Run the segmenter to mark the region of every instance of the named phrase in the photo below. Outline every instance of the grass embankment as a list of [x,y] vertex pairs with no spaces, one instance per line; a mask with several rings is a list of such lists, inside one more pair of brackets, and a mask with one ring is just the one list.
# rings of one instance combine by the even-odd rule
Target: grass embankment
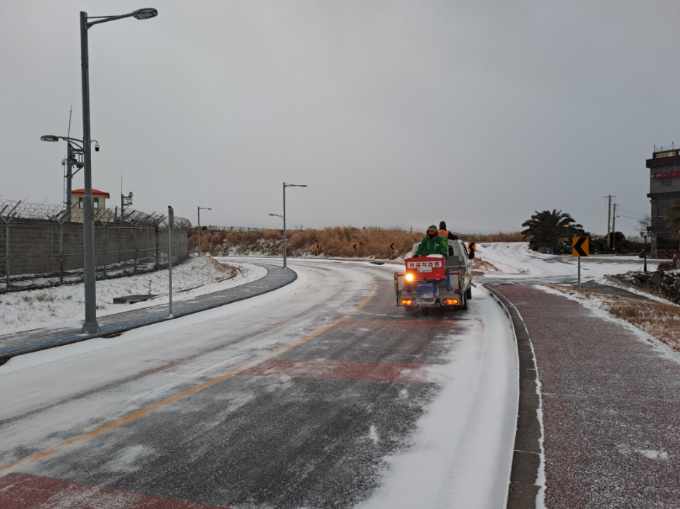
[[[423,232],[413,232],[394,228],[390,229],[374,227],[330,227],[321,229],[288,230],[288,251],[291,256],[300,256],[304,255],[342,257],[370,257],[390,259],[402,256],[411,250],[414,243],[420,241],[423,236]],[[201,250],[215,254],[252,254],[275,255],[281,253],[281,231],[277,229],[269,229],[242,231],[226,229],[203,231],[201,235]],[[462,236],[465,240],[478,242],[501,241],[507,242],[523,240],[520,233],[498,233],[496,234],[466,234]],[[197,244],[199,239],[198,230],[193,230],[192,235],[193,246]]]

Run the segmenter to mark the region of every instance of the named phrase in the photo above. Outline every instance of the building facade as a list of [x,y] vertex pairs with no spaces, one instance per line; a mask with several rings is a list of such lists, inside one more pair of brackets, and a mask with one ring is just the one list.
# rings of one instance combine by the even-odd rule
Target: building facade
[[652,158],[646,161],[646,166],[650,171],[650,191],[647,196],[651,199],[651,228],[654,247],[662,250],[671,249],[677,244],[676,234],[667,219],[669,209],[675,204],[680,202],[680,148],[654,150]]

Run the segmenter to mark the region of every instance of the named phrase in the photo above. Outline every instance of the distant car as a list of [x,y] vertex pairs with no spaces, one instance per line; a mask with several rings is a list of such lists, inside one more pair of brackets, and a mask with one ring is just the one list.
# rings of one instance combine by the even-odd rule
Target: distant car
[[460,240],[449,240],[449,256],[438,255],[420,256],[405,259],[405,271],[394,274],[395,289],[397,305],[410,310],[433,308],[456,309],[467,309],[469,301],[472,297],[472,265],[471,261],[474,257],[474,252],[468,250],[464,242]]

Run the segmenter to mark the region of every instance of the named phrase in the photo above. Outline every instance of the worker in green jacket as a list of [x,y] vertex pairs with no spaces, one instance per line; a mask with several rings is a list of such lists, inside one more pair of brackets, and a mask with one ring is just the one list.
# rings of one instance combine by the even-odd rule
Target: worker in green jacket
[[448,251],[448,239],[439,236],[439,232],[435,224],[428,227],[426,236],[420,243],[415,254],[417,256],[425,256],[433,254],[440,254],[447,257]]

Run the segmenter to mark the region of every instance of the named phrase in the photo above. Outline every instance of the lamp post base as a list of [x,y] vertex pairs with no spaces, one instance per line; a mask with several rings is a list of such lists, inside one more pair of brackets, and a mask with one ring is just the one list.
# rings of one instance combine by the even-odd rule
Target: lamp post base
[[99,327],[97,322],[96,321],[94,322],[85,322],[83,325],[82,330],[84,333],[93,334],[99,332]]

